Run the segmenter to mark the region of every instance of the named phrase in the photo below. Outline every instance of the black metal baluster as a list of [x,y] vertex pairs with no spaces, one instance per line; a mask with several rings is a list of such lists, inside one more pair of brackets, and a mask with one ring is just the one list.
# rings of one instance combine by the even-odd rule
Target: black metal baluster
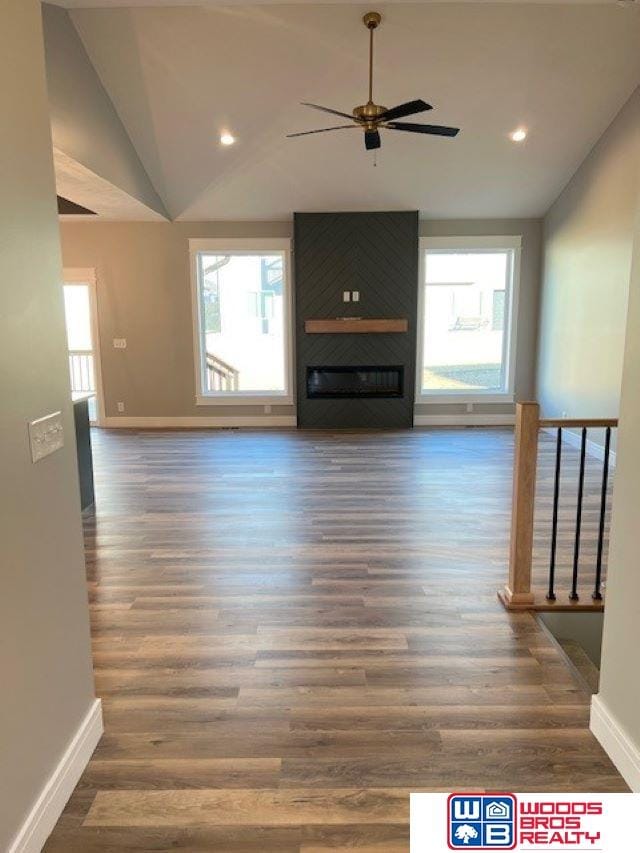
[[582,432],[579,477],[577,503],[576,526],[573,565],[572,588],[569,596],[570,600],[578,601],[579,597],[577,590],[579,560],[582,511],[586,449],[587,428],[583,427]]
[[557,538],[558,510],[560,483],[561,461],[562,435],[562,428],[558,428],[557,433],[556,456],[553,505],[551,547],[549,571],[549,583],[548,592],[546,598],[550,601],[556,600],[555,590],[554,592]]
[[609,466],[609,460],[611,433],[611,428],[607,426],[605,434],[605,440],[601,495],[601,499],[597,553],[595,586],[592,598],[597,601],[602,600],[601,588],[602,564],[605,525],[606,507]]

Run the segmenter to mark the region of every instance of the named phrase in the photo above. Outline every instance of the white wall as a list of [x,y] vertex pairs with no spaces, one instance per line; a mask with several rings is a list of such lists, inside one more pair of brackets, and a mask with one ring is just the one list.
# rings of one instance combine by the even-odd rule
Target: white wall
[[[3,0],[0,35],[0,111],[3,126],[0,135],[0,459],[0,693],[0,850],[6,850],[94,701],[74,434],[65,346],[60,253],[45,76],[39,0]],[[62,409],[65,435],[65,448],[34,465],[31,461],[27,433],[27,421]]]

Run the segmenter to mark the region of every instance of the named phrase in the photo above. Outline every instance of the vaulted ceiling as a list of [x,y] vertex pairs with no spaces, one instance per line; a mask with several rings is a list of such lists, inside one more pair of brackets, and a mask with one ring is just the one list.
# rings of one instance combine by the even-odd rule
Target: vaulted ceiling
[[[362,133],[347,131],[286,140],[285,133],[332,125],[332,118],[298,105],[308,100],[348,112],[366,100],[367,33],[361,22],[363,5],[186,5],[130,0],[126,9],[117,1],[95,0],[105,8],[74,8],[70,14],[88,53],[155,188],[173,219],[200,220],[288,218],[293,210],[418,209],[429,218],[541,216],[640,81],[640,9],[609,4],[450,3],[382,6],[383,23],[377,34],[374,96],[379,103],[390,105],[421,97],[435,106],[427,121],[460,126],[463,132],[454,140],[387,132],[377,157],[363,149]],[[508,137],[509,132],[522,124],[530,130],[526,142],[516,145]],[[231,130],[238,142],[227,149],[218,143],[221,130]],[[88,0],[62,0],[65,6],[94,5]]]

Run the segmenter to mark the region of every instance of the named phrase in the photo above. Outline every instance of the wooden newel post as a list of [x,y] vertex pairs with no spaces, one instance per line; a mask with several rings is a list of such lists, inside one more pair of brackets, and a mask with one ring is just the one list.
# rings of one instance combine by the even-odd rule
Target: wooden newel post
[[526,608],[534,603],[534,596],[531,590],[532,555],[539,421],[539,405],[533,401],[516,404],[515,447],[513,481],[512,512],[508,582],[500,596],[506,607],[513,608]]

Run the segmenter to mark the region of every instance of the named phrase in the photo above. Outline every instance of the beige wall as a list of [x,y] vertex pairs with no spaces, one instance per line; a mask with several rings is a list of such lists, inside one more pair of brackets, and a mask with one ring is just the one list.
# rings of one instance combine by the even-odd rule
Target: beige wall
[[[64,223],[61,227],[64,265],[68,267],[95,267],[97,272],[99,321],[106,414],[108,418],[118,417],[116,402],[125,402],[125,417],[225,417],[235,415],[264,415],[263,407],[196,406],[188,243],[189,237],[248,236],[280,237],[292,235],[292,222],[192,223]],[[518,364],[516,390],[518,397],[526,399],[532,392],[541,222],[534,220],[492,221],[421,222],[421,233],[436,235],[519,234],[523,236],[521,287],[518,330]],[[479,412],[512,412],[513,406],[486,405],[476,407]],[[425,413],[455,412],[458,407],[427,406],[418,410]],[[295,407],[273,405],[272,416],[294,415]],[[127,350],[113,350],[112,342],[115,337],[127,339]]]
[[548,416],[593,417],[620,416],[609,557],[601,671],[600,692],[595,701],[592,727],[634,790],[640,790],[640,682],[636,651],[640,643],[640,580],[637,531],[640,503],[640,88],[619,113],[550,210],[545,220],[543,282],[542,286],[537,386],[544,413]]
[[[4,0],[0,33],[0,72],[3,80],[20,81],[20,85],[0,85],[0,186],[0,543],[0,691],[0,850],[6,850],[93,701],[93,691],[73,420],[69,397],[60,271],[61,263],[57,223],[49,121],[46,99],[40,9],[39,0]],[[65,448],[33,465],[30,456],[26,422],[61,408],[64,418]]]
[[[243,236],[285,237],[291,235],[292,223],[62,223],[61,228],[64,266],[69,267],[96,267],[102,366],[106,417],[118,417],[116,402],[125,403],[125,417],[228,417],[234,414],[264,415],[263,406],[196,406],[188,239],[194,237]],[[272,416],[294,415],[294,407],[272,405]],[[127,338],[127,348],[119,351],[112,347],[113,338]]]
[[638,189],[638,165],[640,161],[640,92],[639,88],[620,112],[549,211],[545,220],[543,281],[541,299],[537,392],[545,416],[592,417],[614,417],[618,415],[634,221]]
[[[620,421],[613,505],[599,698],[604,710],[627,738],[631,752],[635,751],[635,773],[632,766],[622,764],[619,753],[613,755],[634,790],[640,791],[640,666],[637,661],[640,644],[640,572],[638,564],[638,521],[640,514],[640,204],[636,221],[634,252],[627,323],[620,411]],[[612,739],[607,739],[605,747],[610,748]],[[640,173],[640,160],[635,167]]]

